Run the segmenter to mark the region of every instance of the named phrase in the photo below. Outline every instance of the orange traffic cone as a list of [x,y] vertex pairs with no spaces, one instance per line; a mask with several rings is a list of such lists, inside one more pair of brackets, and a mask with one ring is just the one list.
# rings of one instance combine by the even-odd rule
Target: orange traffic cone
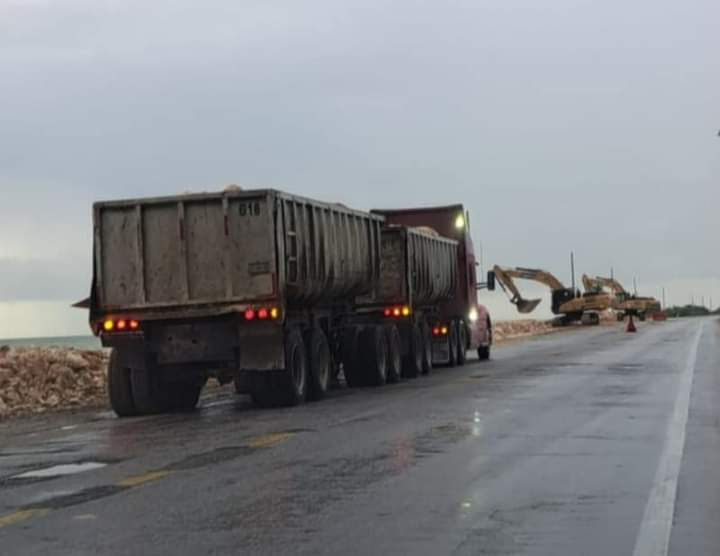
[[636,333],[637,329],[634,323],[633,316],[634,315],[630,314],[626,330],[627,333]]

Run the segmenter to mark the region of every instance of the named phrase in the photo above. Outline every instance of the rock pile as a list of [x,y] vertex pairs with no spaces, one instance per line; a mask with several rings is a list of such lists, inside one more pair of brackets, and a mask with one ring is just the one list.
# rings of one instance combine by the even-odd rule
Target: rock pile
[[500,343],[513,339],[544,334],[551,332],[553,328],[550,321],[544,321],[529,319],[524,320],[497,322],[493,324],[493,341]]
[[105,377],[108,355],[103,351],[90,351],[71,348],[10,348],[0,345],[0,419],[13,415],[32,413],[40,413],[52,410],[100,406],[106,404]]

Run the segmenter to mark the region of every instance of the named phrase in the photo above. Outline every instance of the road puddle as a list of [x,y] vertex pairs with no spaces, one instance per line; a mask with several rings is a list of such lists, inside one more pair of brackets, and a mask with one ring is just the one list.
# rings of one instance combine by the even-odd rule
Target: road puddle
[[94,462],[85,462],[81,463],[57,465],[47,468],[28,471],[12,477],[12,479],[42,479],[53,478],[77,474],[102,468],[108,465],[106,463]]

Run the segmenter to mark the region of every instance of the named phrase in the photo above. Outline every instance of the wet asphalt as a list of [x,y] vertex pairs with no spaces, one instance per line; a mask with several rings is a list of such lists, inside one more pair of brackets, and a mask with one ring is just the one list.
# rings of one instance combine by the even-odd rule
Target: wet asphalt
[[380,389],[336,390],[327,400],[290,409],[259,410],[227,388],[208,393],[197,413],[121,420],[104,411],[15,420],[0,425],[0,555],[138,555],[259,554],[568,555],[720,555],[720,322],[712,318],[641,324],[637,334],[626,334],[619,325],[574,330],[496,348],[490,362],[469,361],[464,368],[434,370],[431,376]]

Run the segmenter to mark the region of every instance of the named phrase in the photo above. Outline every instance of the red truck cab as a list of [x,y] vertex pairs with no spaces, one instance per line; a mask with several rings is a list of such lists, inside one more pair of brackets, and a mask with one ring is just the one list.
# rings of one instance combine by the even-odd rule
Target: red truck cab
[[419,208],[380,210],[371,211],[386,217],[386,224],[393,224],[411,227],[423,227],[432,229],[440,235],[458,241],[458,289],[452,299],[442,304],[439,308],[442,319],[448,322],[454,319],[462,320],[467,328],[467,350],[477,350],[480,359],[488,359],[492,340],[491,320],[487,308],[478,302],[477,294],[478,284],[476,268],[477,264],[470,229],[469,214],[461,204],[447,206]]

